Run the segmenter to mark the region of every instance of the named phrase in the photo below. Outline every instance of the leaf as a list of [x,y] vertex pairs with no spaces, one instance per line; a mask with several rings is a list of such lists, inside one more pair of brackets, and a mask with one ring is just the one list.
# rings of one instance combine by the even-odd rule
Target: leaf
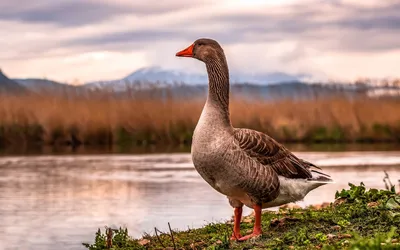
[[400,203],[397,201],[392,197],[393,198],[391,198],[386,202],[385,207],[389,209],[400,209]]
[[389,214],[392,219],[398,216],[400,216],[400,213],[399,212],[395,212],[389,211]]

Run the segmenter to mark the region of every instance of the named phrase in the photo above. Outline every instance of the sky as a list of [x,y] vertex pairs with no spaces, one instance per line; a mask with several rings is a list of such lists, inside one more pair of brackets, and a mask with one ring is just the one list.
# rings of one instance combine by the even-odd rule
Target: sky
[[102,80],[119,79],[142,67],[157,66],[191,72],[204,72],[204,65],[197,60],[175,57],[176,52],[188,46],[195,40],[202,37],[212,38],[218,41],[224,49],[231,73],[263,73],[280,71],[291,74],[310,74],[316,79],[353,80],[363,77],[373,78],[400,77],[400,0],[218,0],[171,0],[167,1],[153,0],[36,0],[0,1],[0,67],[10,78],[22,78],[29,77],[46,78],[63,82],[84,82]]

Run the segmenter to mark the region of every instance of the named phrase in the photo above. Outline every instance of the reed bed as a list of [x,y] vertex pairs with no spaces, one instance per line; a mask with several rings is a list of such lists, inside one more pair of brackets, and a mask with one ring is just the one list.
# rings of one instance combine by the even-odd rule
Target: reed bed
[[[157,144],[170,145],[189,144],[206,98],[188,98],[178,99],[167,96],[161,99],[146,95],[134,95],[122,98],[109,93],[95,93],[84,95],[53,95],[48,93],[14,96],[0,96],[0,145],[28,145],[32,144],[55,145],[114,145],[142,145]],[[230,104],[233,126],[253,128],[267,133],[281,142],[400,142],[400,99],[374,99],[365,97],[349,98],[334,96],[333,97],[315,98],[304,100],[290,100],[264,101],[260,99],[246,100],[233,97]]]

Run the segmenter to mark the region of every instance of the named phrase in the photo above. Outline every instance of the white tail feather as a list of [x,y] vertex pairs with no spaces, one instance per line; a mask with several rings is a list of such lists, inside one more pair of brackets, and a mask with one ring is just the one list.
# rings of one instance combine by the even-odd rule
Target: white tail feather
[[312,178],[308,179],[307,182],[309,182],[325,184],[335,183],[333,179],[330,178],[330,176],[319,171],[311,170],[312,176]]

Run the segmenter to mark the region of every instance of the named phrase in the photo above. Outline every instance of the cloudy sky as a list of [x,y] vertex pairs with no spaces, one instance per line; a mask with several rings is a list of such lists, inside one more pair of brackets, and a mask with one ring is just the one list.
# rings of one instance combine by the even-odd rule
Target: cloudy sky
[[140,0],[8,0],[0,2],[0,67],[10,77],[44,77],[64,82],[118,79],[142,67],[153,66],[197,72],[204,72],[204,66],[199,61],[175,57],[176,52],[186,47],[199,37],[207,37],[217,39],[225,49],[231,72],[260,73],[278,71],[289,73],[307,73],[319,78],[354,80],[359,77],[400,77],[400,0],[203,0],[180,1]]

